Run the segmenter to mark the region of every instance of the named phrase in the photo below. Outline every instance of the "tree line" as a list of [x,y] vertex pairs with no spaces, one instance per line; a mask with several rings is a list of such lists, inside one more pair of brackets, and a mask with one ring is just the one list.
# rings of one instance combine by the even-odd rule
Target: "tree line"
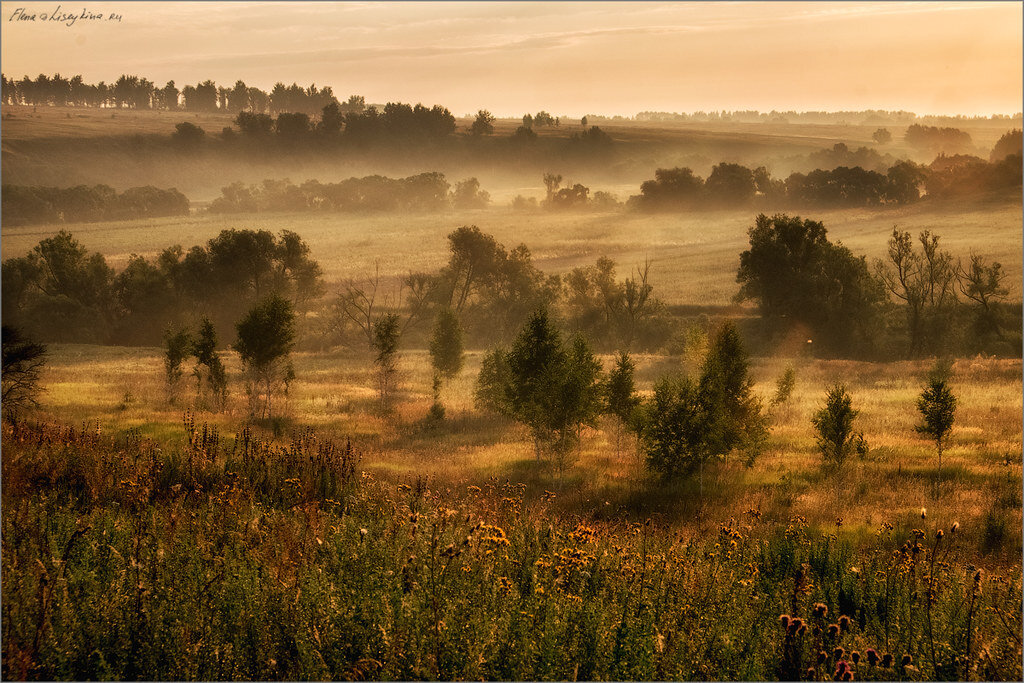
[[233,112],[250,111],[259,113],[300,112],[312,115],[321,112],[329,103],[338,106],[340,111],[359,113],[365,109],[365,98],[354,94],[341,103],[330,86],[319,88],[314,84],[303,87],[294,82],[290,87],[279,81],[269,92],[245,84],[241,79],[231,87],[218,86],[213,80],[206,80],[179,88],[172,79],[161,87],[145,78],[135,75],[122,75],[113,83],[99,82],[95,84],[86,83],[80,74],[67,79],[59,73],[51,76],[40,74],[34,80],[27,75],[19,80],[2,75],[2,102],[13,105],[95,107],[201,112]]
[[287,180],[266,180],[260,185],[247,185],[238,181],[222,189],[221,195],[212,202],[209,209],[211,213],[250,213],[268,211],[435,211],[450,207],[461,208],[477,208],[487,206],[491,198],[474,177],[460,181],[453,188],[442,173],[430,172],[397,179],[380,176],[352,178],[336,183],[321,183],[312,179],[297,186]]
[[49,223],[109,221],[169,216],[188,215],[190,208],[189,200],[175,188],[164,189],[148,186],[130,188],[120,193],[106,185],[87,186],[83,185],[67,188],[10,185],[4,184],[0,193],[4,223],[9,226]]
[[[857,166],[815,170],[808,173],[792,173],[784,181],[773,177],[765,167],[750,168],[739,164],[724,162],[715,165],[706,180],[685,167],[656,170],[654,179],[641,183],[640,194],[630,198],[628,206],[647,211],[681,210],[710,206],[754,205],[816,207],[858,207],[913,203],[925,197],[939,199],[1012,195],[1021,188],[1022,161],[1019,130],[1004,136],[1011,144],[998,144],[991,161],[968,155],[938,156],[930,165],[920,165],[906,160],[897,162],[882,173]],[[1016,139],[1016,150],[999,157],[997,150],[1006,150]]]
[[29,336],[49,342],[76,342],[137,345],[159,343],[166,330],[208,318],[221,330],[234,323],[249,306],[273,293],[287,299],[302,313],[322,294],[321,268],[310,256],[308,245],[295,233],[286,230],[276,235],[267,231],[225,230],[204,245],[167,247],[151,260],[133,253],[122,271],[115,272],[100,253],[91,253],[67,231],[62,231],[41,241],[27,256],[5,259],[2,266],[3,323],[24,330]]

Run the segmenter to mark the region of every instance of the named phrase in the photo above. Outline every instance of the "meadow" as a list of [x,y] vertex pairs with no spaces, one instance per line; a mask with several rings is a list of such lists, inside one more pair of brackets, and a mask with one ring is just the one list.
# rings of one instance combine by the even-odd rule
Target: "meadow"
[[[602,255],[617,261],[621,278],[649,258],[656,295],[670,305],[728,305],[736,291],[735,273],[755,215],[751,209],[648,215],[621,210],[608,212],[517,212],[500,205],[487,209],[424,214],[256,214],[225,217],[198,211],[191,216],[116,222],[5,228],[1,239],[5,258],[26,254],[43,238],[61,229],[69,230],[90,252],[100,252],[114,268],[122,268],[132,253],[151,258],[168,246],[203,244],[226,228],[297,232],[310,246],[312,256],[321,264],[329,291],[347,279],[363,280],[378,270],[383,279],[397,280],[415,271],[435,271],[448,261],[447,235],[461,225],[475,225],[510,248],[523,242],[530,248],[533,261],[543,272],[563,274],[578,266],[592,265]],[[803,217],[823,221],[832,241],[838,240],[871,263],[884,256],[894,226],[915,236],[926,229],[942,237],[942,247],[965,261],[972,252],[1002,263],[1011,301],[1021,298],[1021,207],[1011,203],[866,209],[802,211]],[[543,196],[543,187],[531,188],[535,196]]]
[[[563,468],[538,458],[526,427],[478,408],[473,392],[486,348],[467,348],[464,367],[440,392],[446,418],[431,419],[433,370],[427,350],[411,342],[399,349],[397,393],[386,411],[378,400],[372,352],[361,343],[333,348],[303,324],[291,381],[269,420],[250,417],[238,354],[224,348],[229,397],[220,411],[197,397],[190,364],[174,389],[166,383],[163,348],[51,344],[40,380],[39,406],[2,424],[3,679],[1008,680],[1021,679],[1022,360],[984,356],[954,359],[948,382],[958,400],[955,425],[939,466],[934,443],[916,432],[918,396],[935,359],[882,362],[819,359],[797,332],[771,355],[751,357],[753,392],[770,410],[766,448],[751,464],[734,455],[711,463],[702,476],[665,480],[649,472],[634,438],[607,415],[582,431]],[[656,214],[627,211],[513,211],[511,199],[545,193],[538,168],[474,168],[455,158],[407,171],[419,161],[285,159],[275,165],[205,157],[158,159],[147,145],[186,117],[214,133],[231,122],[227,116],[4,108],[3,171],[9,182],[181,185],[193,204],[190,217],[3,228],[4,259],[26,254],[42,239],[64,228],[118,271],[134,253],[151,258],[168,246],[203,244],[226,228],[297,232],[323,270],[327,299],[378,271],[389,292],[411,271],[438,271],[449,259],[448,233],[473,224],[509,248],[524,242],[541,271],[557,275],[610,256],[621,279],[649,259],[654,294],[676,312],[749,320],[757,311],[734,303],[737,266],[756,213],[751,208]],[[475,172],[494,201],[490,208],[421,214],[209,214],[204,207],[229,181],[287,177],[328,181],[369,172],[397,175],[437,168],[454,180]],[[601,126],[632,151],[619,165],[571,178],[626,199],[658,165],[799,156],[841,142],[867,145],[876,126],[610,122]],[[973,253],[1002,263],[1009,302],[1024,299],[1019,202],[951,204],[926,200],[909,206],[799,212],[870,263],[885,256],[892,229],[940,234],[942,248],[965,261]],[[846,385],[869,449],[837,468],[824,465],[811,420],[834,382]],[[698,334],[675,338],[658,353],[635,353],[637,391],[645,398],[666,374],[697,374],[707,340]],[[1006,130],[982,125],[970,130],[977,146],[990,146]],[[791,367],[797,380],[790,396],[773,406],[778,380]],[[518,121],[496,121],[498,134],[510,134]],[[542,136],[566,135],[579,127],[568,123]]]

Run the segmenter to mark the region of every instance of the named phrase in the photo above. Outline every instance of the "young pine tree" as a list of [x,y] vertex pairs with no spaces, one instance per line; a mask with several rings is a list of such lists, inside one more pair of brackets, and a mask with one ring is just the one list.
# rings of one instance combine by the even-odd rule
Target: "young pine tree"
[[633,424],[634,413],[640,401],[636,394],[634,377],[635,365],[627,352],[622,350],[617,356],[615,366],[609,374],[607,379],[605,397],[605,411],[616,419],[616,454],[619,454],[622,429]]
[[165,377],[167,385],[169,402],[173,404],[176,400],[179,384],[183,374],[183,364],[192,354],[192,342],[191,337],[187,329],[182,328],[175,332],[167,330],[164,336],[165,343],[164,360]]
[[[227,387],[226,370],[217,352],[218,340],[213,323],[207,318],[203,318],[196,336],[192,344],[192,353],[196,359],[196,366],[193,371],[197,382],[197,399],[203,401],[204,393],[208,390],[218,408],[223,409],[227,399]],[[204,374],[206,379],[204,389]]]
[[917,401],[917,407],[922,416],[922,423],[915,428],[918,433],[928,437],[933,440],[936,446],[938,457],[938,473],[941,480],[941,470],[943,449],[954,424],[957,400],[947,384],[948,372],[933,371],[925,387]]
[[862,454],[866,453],[867,447],[862,433],[854,431],[853,421],[860,412],[852,408],[852,399],[842,384],[836,384],[828,388],[824,405],[811,419],[817,433],[816,437],[818,447],[826,464],[831,465],[837,468],[841,467],[848,455],[854,452]]

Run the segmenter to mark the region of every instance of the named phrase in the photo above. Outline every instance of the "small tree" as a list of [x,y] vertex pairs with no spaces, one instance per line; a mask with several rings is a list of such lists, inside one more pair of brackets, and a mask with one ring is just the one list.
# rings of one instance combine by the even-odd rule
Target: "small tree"
[[246,371],[250,401],[250,413],[255,417],[258,409],[260,417],[272,417],[272,396],[276,385],[284,381],[288,366],[288,358],[295,339],[295,317],[291,302],[275,294],[265,299],[250,310],[246,316],[236,324],[238,338],[232,348],[239,354]]
[[548,411],[549,429],[554,433],[553,454],[556,466],[561,473],[571,464],[573,449],[579,447],[582,428],[586,426],[594,426],[602,406],[601,365],[582,336],[575,335],[566,351],[562,366],[554,379],[553,400]]
[[395,313],[385,313],[378,318],[373,325],[373,337],[372,346],[377,353],[374,362],[377,369],[376,373],[381,410],[388,410],[395,387],[397,372],[398,346],[400,339],[400,325],[399,316]]
[[925,387],[917,401],[917,407],[924,421],[915,428],[917,432],[932,439],[936,445],[938,457],[938,475],[941,480],[941,470],[943,449],[954,423],[957,401],[947,384],[947,372],[943,371],[939,363],[930,375]]
[[227,384],[225,368],[217,352],[218,342],[214,325],[208,318],[204,318],[201,323],[198,334],[193,341],[192,353],[196,358],[197,363],[193,373],[197,381],[197,398],[202,400],[204,392],[203,376],[206,375],[206,386],[221,410],[225,406],[227,395]]
[[530,427],[534,440],[536,459],[541,457],[542,443],[549,438],[548,428],[549,420],[548,410],[552,393],[552,387],[564,361],[560,335],[550,321],[546,309],[541,308],[533,313],[520,332],[505,357],[509,372],[506,393],[509,411],[516,420]]
[[888,144],[892,139],[892,134],[887,128],[878,128],[872,135],[873,141],[879,144]]
[[606,385],[605,400],[605,408],[607,413],[615,417],[616,421],[616,454],[619,453],[622,428],[631,425],[634,413],[640,401],[635,392],[635,386],[634,375],[635,365],[627,352],[622,350],[617,356],[615,366],[609,374]]
[[827,390],[825,404],[811,419],[817,433],[816,438],[818,447],[826,464],[831,465],[837,468],[841,467],[848,455],[853,452],[866,453],[867,447],[861,432],[854,432],[853,421],[860,412],[852,408],[852,399],[842,384],[834,384]]
[[0,404],[4,418],[12,418],[21,410],[38,404],[36,398],[40,390],[39,383],[41,371],[45,363],[46,347],[27,338],[15,327],[3,325],[0,331],[0,345],[2,345],[2,363]]
[[796,383],[796,375],[795,370],[792,366],[788,366],[781,376],[776,380],[776,390],[771,400],[771,407],[774,408],[787,403],[790,399]]
[[183,375],[182,365],[192,354],[192,342],[191,337],[187,329],[182,328],[175,332],[168,329],[165,333],[165,350],[164,357],[165,377],[167,385],[169,402],[174,403],[180,381]]
[[511,418],[511,411],[506,390],[510,382],[510,372],[505,352],[499,347],[484,354],[475,387],[475,404],[480,409],[506,416]]
[[483,110],[479,110],[477,115],[470,129],[471,135],[478,136],[489,135],[493,133],[494,129],[493,125],[495,118],[489,111]]
[[440,310],[437,316],[431,340],[429,346],[429,351],[434,372],[434,405],[432,409],[437,417],[443,417],[443,408],[440,403],[439,393],[444,380],[450,381],[461,371],[463,364],[463,345],[462,332],[458,318],[452,309],[447,307]]

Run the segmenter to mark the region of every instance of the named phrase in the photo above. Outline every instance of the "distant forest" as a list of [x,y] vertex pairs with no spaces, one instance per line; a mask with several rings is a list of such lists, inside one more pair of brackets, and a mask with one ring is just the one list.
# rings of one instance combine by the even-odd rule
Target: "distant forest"
[[[230,88],[208,80],[179,88],[173,80],[162,86],[138,75],[122,75],[112,83],[86,83],[80,74],[69,78],[56,74],[50,76],[40,74],[34,79],[26,75],[19,80],[2,75],[2,103],[14,105],[95,107],[203,112],[224,111],[234,113],[245,111],[260,113],[300,112],[309,115],[319,114],[326,105],[337,104],[341,113],[363,113],[368,107],[363,96],[352,95],[343,102],[337,98],[331,86],[323,86],[276,83],[269,92],[246,84],[240,79]],[[631,117],[588,114],[585,118],[592,122],[630,121],[772,123],[810,123],[850,125],[949,125],[990,121],[1006,123],[1020,120],[1023,114],[982,116],[919,116],[913,112],[877,110],[827,112],[823,111],[723,111],[683,113],[642,111]]]

